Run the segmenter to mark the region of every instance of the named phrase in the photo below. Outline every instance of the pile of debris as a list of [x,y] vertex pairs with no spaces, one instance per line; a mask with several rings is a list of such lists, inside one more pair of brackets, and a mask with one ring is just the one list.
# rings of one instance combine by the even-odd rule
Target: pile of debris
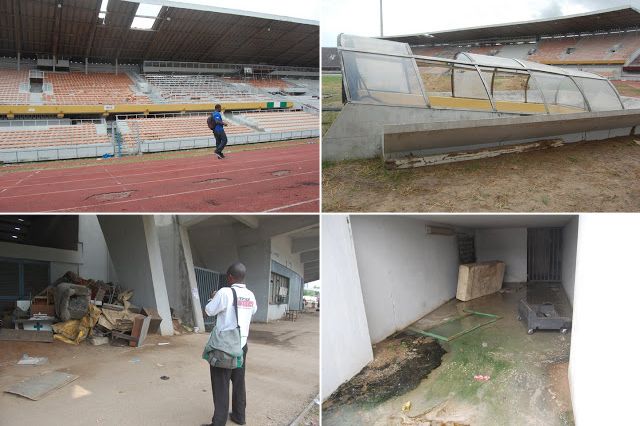
[[[148,333],[157,333],[162,319],[155,308],[139,307],[132,304],[133,291],[122,288],[116,284],[82,278],[69,270],[51,285],[30,300],[17,301],[13,314],[14,330],[2,330],[0,340],[21,340],[52,341],[56,339],[67,343],[76,345],[85,340],[94,345],[110,343],[121,346],[127,345],[136,347],[142,345]],[[174,325],[180,327],[179,323],[174,320]]]

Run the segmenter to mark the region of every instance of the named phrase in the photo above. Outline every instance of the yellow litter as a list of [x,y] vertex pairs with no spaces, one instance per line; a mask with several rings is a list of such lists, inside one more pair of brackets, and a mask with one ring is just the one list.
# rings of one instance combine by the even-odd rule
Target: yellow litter
[[53,338],[67,343],[77,345],[81,342],[86,339],[90,332],[97,322],[101,314],[101,310],[94,305],[90,304],[88,313],[84,317],[79,320],[71,320],[61,323],[53,324],[52,327],[55,334]]

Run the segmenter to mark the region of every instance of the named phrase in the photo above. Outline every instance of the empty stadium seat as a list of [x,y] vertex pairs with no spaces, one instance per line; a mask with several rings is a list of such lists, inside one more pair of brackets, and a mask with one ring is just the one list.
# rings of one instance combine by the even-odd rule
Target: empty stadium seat
[[97,134],[96,124],[86,123],[72,125],[54,125],[43,128],[32,129],[28,127],[0,128],[0,149],[7,149],[30,148],[58,146],[68,146],[90,144],[107,143],[111,142],[109,135],[105,134]]
[[640,32],[629,32],[609,34],[602,34],[579,37],[569,37],[553,39],[544,39],[539,42],[536,52],[528,59],[543,63],[556,64],[566,63],[571,64],[625,63],[628,58],[640,48]]
[[302,111],[276,111],[272,112],[250,112],[238,114],[240,117],[255,126],[269,132],[280,132],[302,130],[310,130],[317,129],[319,125],[317,115],[312,114]]
[[224,103],[225,102],[261,102],[273,100],[266,94],[247,90],[234,85],[232,81],[227,81],[218,77],[210,75],[179,75],[157,74],[147,74],[143,76],[156,90],[163,101],[168,103],[177,102],[191,103],[210,102]]
[[20,83],[28,83],[29,80],[28,75],[28,70],[21,70],[21,71],[5,69],[0,69],[0,104],[11,105],[21,105],[28,104],[29,100],[29,93],[20,93]]
[[[130,131],[122,134],[124,141],[127,146],[131,146],[137,142],[137,138],[143,141],[149,141],[178,138],[183,137],[213,137],[212,131],[208,128],[206,123],[207,115],[197,115],[193,116],[159,117],[124,119]],[[234,135],[255,133],[256,131],[248,127],[225,120],[230,124],[224,128],[227,135]]]
[[137,95],[130,89],[134,82],[125,74],[92,73],[86,74],[77,72],[63,73],[45,72],[45,83],[51,83],[53,87],[53,94],[43,94],[44,104],[57,105],[107,105],[132,103],[137,104],[147,104],[152,102],[147,96]]

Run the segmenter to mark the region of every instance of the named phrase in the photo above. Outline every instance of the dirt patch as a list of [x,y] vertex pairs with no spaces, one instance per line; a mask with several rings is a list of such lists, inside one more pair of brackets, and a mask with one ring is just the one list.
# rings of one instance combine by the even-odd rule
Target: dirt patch
[[568,377],[568,362],[558,362],[550,365],[547,370],[550,381],[550,385],[548,389],[551,398],[554,402],[559,416],[563,420],[568,424],[573,424],[573,415],[571,401],[570,389]]
[[119,192],[114,192],[98,194],[93,195],[86,198],[86,200],[101,201],[108,201],[119,200],[129,198],[134,191],[121,191]]
[[505,155],[498,157],[425,167],[409,170],[386,170],[380,159],[323,163],[323,211],[387,211],[440,212],[481,211],[486,212],[599,211],[639,211],[640,205],[640,145],[635,142],[639,137],[622,137],[601,141],[576,143],[541,151]]
[[374,360],[348,382],[341,385],[329,398],[323,405],[323,410],[330,411],[341,406],[355,403],[364,404],[379,404],[395,396],[403,394],[417,387],[420,382],[427,377],[432,370],[438,367],[445,352],[443,348],[431,338],[409,336],[404,333],[395,337],[390,338],[379,344],[374,349]]
[[217,183],[231,181],[231,179],[227,178],[211,178],[213,179],[208,179],[192,182],[197,184],[208,183]]
[[291,171],[289,170],[278,170],[271,173],[274,176],[284,176],[290,174]]

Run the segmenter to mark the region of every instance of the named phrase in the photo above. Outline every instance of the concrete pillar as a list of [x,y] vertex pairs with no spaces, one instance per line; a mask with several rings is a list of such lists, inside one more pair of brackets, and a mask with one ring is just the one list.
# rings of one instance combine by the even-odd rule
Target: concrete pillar
[[56,70],[56,66],[57,60],[56,56],[53,56],[53,72],[57,71]]
[[17,54],[17,70],[20,71],[20,67],[21,55],[19,51]]
[[270,239],[265,239],[246,246],[238,247],[238,252],[239,260],[247,267],[246,285],[255,295],[258,308],[253,320],[257,322],[268,322],[269,297],[270,285],[271,261],[271,243]]
[[88,58],[85,58],[85,74],[88,74]]
[[193,317],[195,326],[199,328],[201,333],[205,331],[204,319],[198,291],[193,259],[189,237],[188,229],[185,226],[179,225],[180,240],[183,251],[184,259],[186,267],[191,295]]
[[161,335],[173,335],[173,328],[158,236],[153,216],[149,215],[100,215],[98,219],[115,269],[118,277],[118,283],[123,287],[134,291],[132,303],[139,306],[155,307],[163,319],[160,326]]
[[118,72],[118,60],[116,57],[115,64],[115,73],[117,76]]

